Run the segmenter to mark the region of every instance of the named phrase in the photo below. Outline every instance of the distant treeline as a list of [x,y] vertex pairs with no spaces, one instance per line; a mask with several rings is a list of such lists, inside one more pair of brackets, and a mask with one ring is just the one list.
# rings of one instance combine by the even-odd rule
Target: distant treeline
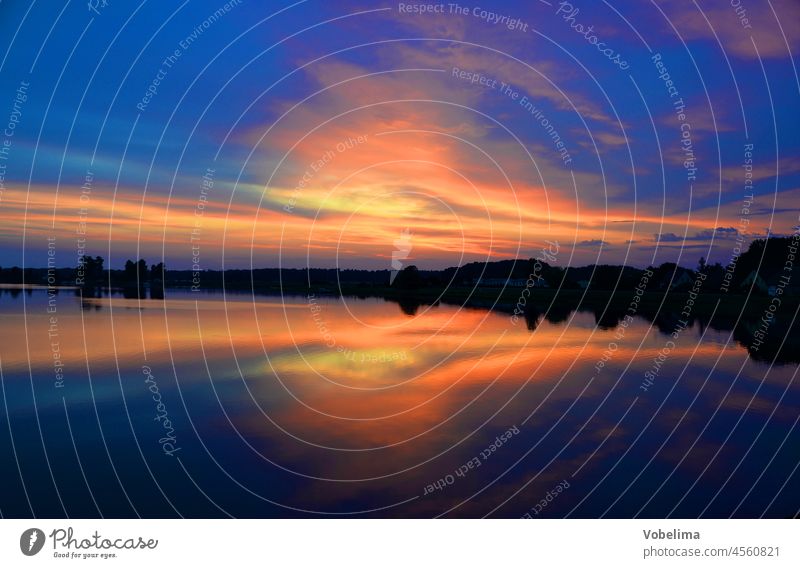
[[23,284],[51,286],[106,287],[144,287],[149,285],[164,286],[165,280],[165,267],[163,263],[154,264],[148,267],[146,261],[142,259],[137,262],[130,260],[126,262],[124,269],[107,270],[104,266],[104,259],[99,256],[83,256],[77,267],[73,268],[27,268],[23,269],[15,266],[10,268],[0,268],[0,283],[9,284]]
[[[454,286],[497,285],[506,281],[528,280],[535,275],[538,286],[566,289],[590,289],[594,290],[633,289],[639,284],[645,269],[612,265],[597,265],[563,268],[535,259],[471,263],[442,270],[421,270],[409,265],[394,275],[388,270],[324,269],[279,269],[275,268],[212,270],[168,270],[163,263],[149,265],[144,259],[127,261],[124,269],[106,269],[102,257],[84,256],[79,266],[72,268],[0,268],[0,282],[8,284],[30,284],[56,286],[139,288],[187,287],[197,290],[227,288],[231,289],[320,288],[329,287],[334,291],[340,286],[372,288],[389,288],[408,290]],[[699,272],[704,272],[703,291],[750,292],[768,295],[773,287],[795,288],[800,286],[800,278],[796,265],[798,235],[791,237],[776,237],[754,240],[746,251],[732,258],[728,264],[708,264],[702,256],[693,270],[670,263],[646,269],[654,274],[649,280],[648,290],[690,290]]]

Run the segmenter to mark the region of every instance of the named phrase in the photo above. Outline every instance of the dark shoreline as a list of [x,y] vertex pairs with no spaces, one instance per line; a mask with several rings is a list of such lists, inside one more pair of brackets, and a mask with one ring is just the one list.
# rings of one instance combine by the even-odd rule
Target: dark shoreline
[[[599,329],[611,330],[633,317],[643,318],[666,336],[693,326],[732,333],[733,339],[747,350],[753,360],[789,364],[800,363],[800,326],[796,318],[800,304],[800,295],[789,294],[779,297],[701,291],[697,294],[672,290],[649,290],[638,294],[632,290],[586,290],[543,288],[531,288],[522,307],[520,303],[523,288],[512,286],[501,288],[454,286],[446,288],[430,287],[406,290],[383,286],[349,285],[275,286],[232,286],[200,288],[189,286],[152,287],[69,287],[49,288],[57,293],[73,293],[87,300],[112,295],[121,295],[126,298],[161,300],[168,299],[170,290],[202,294],[228,293],[267,296],[374,298],[397,304],[401,311],[410,317],[416,315],[421,307],[442,304],[461,306],[472,309],[489,310],[508,315],[512,322],[534,331],[543,320],[553,324],[566,322],[574,312],[591,313]],[[14,285],[2,284],[0,289],[13,295],[35,290],[47,291],[49,287],[38,285]],[[770,306],[777,302],[779,306],[770,317]]]

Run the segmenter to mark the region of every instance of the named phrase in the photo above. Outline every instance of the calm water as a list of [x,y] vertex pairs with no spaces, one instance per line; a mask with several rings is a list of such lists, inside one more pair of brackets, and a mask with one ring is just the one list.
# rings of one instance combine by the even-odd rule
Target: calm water
[[110,297],[82,301],[66,289],[49,301],[46,290],[4,292],[0,294],[2,392],[0,440],[0,513],[5,517],[307,516],[317,514],[391,516],[618,517],[795,516],[800,508],[800,431],[800,387],[794,382],[798,367],[753,361],[727,332],[693,326],[683,331],[646,392],[640,386],[669,337],[641,318],[624,328],[599,329],[592,314],[577,312],[557,324],[541,320],[533,331],[502,313],[443,305],[413,309],[380,299],[284,298],[168,291],[166,301]]

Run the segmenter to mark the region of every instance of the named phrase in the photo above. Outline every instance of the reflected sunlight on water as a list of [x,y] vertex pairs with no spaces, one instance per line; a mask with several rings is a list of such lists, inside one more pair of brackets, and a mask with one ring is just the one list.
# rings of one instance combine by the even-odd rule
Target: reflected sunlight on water
[[[639,388],[667,338],[644,319],[634,319],[620,339],[617,329],[599,329],[592,313],[576,312],[557,324],[541,319],[533,331],[512,324],[507,314],[441,304],[408,315],[397,304],[380,299],[228,296],[171,291],[165,301],[106,297],[81,300],[68,290],[57,295],[57,313],[48,313],[45,291],[0,296],[4,342],[1,347],[4,395],[23,472],[40,478],[42,461],[51,460],[56,481],[40,481],[64,492],[77,473],[72,441],[65,437],[65,406],[81,461],[92,464],[92,482],[107,515],[131,514],[107,457],[125,464],[115,475],[138,477],[143,497],[154,482],[170,497],[144,506],[156,514],[220,515],[196,487],[238,516],[290,516],[295,510],[343,513],[384,508],[382,515],[419,516],[444,514],[522,516],[551,486],[568,478],[571,487],[546,511],[547,516],[614,516],[709,515],[745,514],[764,506],[755,495],[739,507],[738,484],[775,483],[798,440],[791,429],[800,411],[795,365],[770,366],[753,360],[724,332],[693,326],[684,332],[649,390]],[[165,456],[158,441],[163,432],[141,369],[150,368],[181,450]],[[71,514],[95,515],[77,493],[66,501]],[[8,463],[2,467],[10,494],[21,489],[19,474]],[[479,455],[513,425],[519,431],[482,459]],[[63,370],[63,388],[54,386],[54,340]],[[797,509],[797,497],[773,507],[775,517]],[[43,497],[38,505],[51,516],[64,515]],[[482,463],[459,477],[452,473],[476,458]],[[453,483],[425,492],[426,486],[453,475]],[[34,426],[33,393],[43,434]],[[771,468],[762,467],[775,454]]]

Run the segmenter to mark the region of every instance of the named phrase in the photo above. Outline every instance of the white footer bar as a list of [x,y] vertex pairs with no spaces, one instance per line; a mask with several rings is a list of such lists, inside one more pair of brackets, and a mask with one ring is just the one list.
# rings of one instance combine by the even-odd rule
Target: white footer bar
[[480,520],[363,520],[349,519],[305,520],[38,520],[0,520],[0,566],[18,567],[51,565],[128,567],[159,566],[221,565],[225,568],[254,565],[263,566],[388,567],[419,568],[424,566],[491,567],[546,565],[550,562],[563,566],[718,566],[767,567],[800,566],[800,522],[793,520]]

